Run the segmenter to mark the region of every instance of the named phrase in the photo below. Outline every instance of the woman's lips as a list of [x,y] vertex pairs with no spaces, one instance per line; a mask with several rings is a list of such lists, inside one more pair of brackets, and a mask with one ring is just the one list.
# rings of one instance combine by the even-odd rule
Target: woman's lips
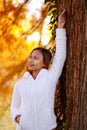
[[31,64],[28,66],[32,67],[35,65]]

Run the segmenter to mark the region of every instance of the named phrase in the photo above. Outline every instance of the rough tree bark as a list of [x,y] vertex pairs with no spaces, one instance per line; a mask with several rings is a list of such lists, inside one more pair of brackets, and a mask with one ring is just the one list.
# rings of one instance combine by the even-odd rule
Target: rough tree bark
[[[65,5],[64,5],[67,10],[67,22],[66,26],[67,32],[67,56],[65,72],[64,71],[66,79],[64,82],[64,86],[66,89],[66,95],[67,99],[66,106],[66,113],[67,119],[68,129],[73,130],[87,130],[87,0],[64,0]],[[61,2],[58,3],[60,4],[59,6],[60,8]]]

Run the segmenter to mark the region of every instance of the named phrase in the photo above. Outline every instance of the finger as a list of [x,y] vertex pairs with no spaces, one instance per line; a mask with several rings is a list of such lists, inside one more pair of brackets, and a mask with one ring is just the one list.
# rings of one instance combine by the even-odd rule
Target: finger
[[65,14],[66,13],[66,9],[65,8],[61,14]]
[[64,10],[61,14],[61,16],[65,16],[66,10],[65,8]]

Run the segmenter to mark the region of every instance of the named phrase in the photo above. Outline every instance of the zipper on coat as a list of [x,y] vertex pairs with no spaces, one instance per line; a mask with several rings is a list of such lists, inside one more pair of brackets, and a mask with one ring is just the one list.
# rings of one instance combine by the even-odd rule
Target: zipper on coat
[[36,81],[32,81],[32,101],[33,107],[32,105],[33,109],[32,112],[33,110],[33,119],[35,126],[34,130],[40,130],[38,129],[37,118],[36,105],[35,101],[36,103],[35,99],[36,101],[35,94],[35,84],[34,86],[35,82]]

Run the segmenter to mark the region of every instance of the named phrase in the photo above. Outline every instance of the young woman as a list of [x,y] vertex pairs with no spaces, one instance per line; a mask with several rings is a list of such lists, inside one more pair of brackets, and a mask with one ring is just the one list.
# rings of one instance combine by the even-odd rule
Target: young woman
[[19,79],[15,85],[13,92],[13,94],[11,106],[11,113],[13,120],[17,122],[17,130],[51,130],[55,129],[57,125],[56,121],[56,117],[54,113],[54,98],[56,86],[56,82],[57,83],[60,76],[61,75],[65,60],[66,56],[66,30],[64,29],[65,21],[65,16],[64,18],[65,10],[58,18],[58,29],[56,29],[56,51],[55,55],[53,59],[53,62],[50,68],[49,67],[51,59],[51,53],[47,50],[43,48],[36,48],[32,51],[28,60],[28,71],[26,72],[25,73],[21,79]]

